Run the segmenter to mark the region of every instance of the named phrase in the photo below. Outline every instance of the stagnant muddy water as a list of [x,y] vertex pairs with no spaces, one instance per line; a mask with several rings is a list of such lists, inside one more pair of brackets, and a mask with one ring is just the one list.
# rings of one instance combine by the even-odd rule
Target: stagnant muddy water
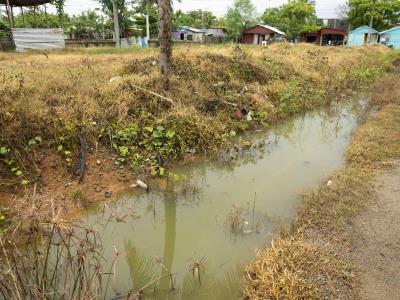
[[[129,189],[121,198],[105,207],[101,204],[89,208],[83,218],[98,229],[104,246],[104,255],[110,266],[115,254],[115,249],[121,252],[115,266],[115,276],[110,279],[106,298],[111,298],[135,288],[139,289],[161,277],[166,276],[156,284],[150,285],[145,289],[145,295],[152,299],[234,299],[241,295],[240,281],[244,273],[243,268],[254,256],[254,250],[267,246],[281,225],[290,223],[294,218],[299,201],[299,193],[317,184],[344,164],[344,152],[351,138],[351,132],[357,123],[361,108],[360,104],[349,103],[326,111],[308,113],[267,129],[241,136],[241,143],[249,140],[254,147],[247,150],[233,150],[225,156],[226,160],[199,160],[179,166],[171,170],[176,177],[187,178],[188,182],[176,182],[171,178],[167,186],[152,189],[148,192],[141,189]],[[173,291],[171,287],[171,277],[165,275],[172,272]]]

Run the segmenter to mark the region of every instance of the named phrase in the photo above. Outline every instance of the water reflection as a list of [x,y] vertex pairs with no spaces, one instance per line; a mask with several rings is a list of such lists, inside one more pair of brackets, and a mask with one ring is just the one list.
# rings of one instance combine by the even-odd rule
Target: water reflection
[[[176,200],[172,192],[166,192],[164,200],[165,224],[164,247],[162,261],[162,269],[161,276],[162,278],[166,277],[170,274],[172,269],[175,249],[176,229],[176,209],[177,205]],[[173,288],[168,286],[170,283],[167,277],[161,281],[160,285],[161,291],[166,291],[170,288]]]
[[[270,129],[243,135],[236,142],[236,150],[226,153],[224,159],[195,161],[175,167],[172,172],[191,181],[185,182],[163,181],[148,193],[141,190],[131,191],[109,206],[104,214],[109,223],[100,230],[105,247],[105,258],[113,257],[113,246],[125,249],[126,259],[117,265],[117,274],[112,284],[114,291],[123,292],[145,286],[150,282],[155,282],[145,290],[146,296],[153,299],[233,299],[240,290],[238,277],[242,276],[242,265],[253,256],[253,250],[267,245],[281,224],[290,222],[295,214],[299,193],[342,165],[344,161],[343,153],[350,139],[351,131],[357,122],[359,106],[350,105],[325,111],[312,113],[277,124]],[[234,205],[243,209],[237,221],[248,226],[238,233],[232,233],[226,221]],[[200,268],[201,284],[190,270],[190,265],[201,260],[205,268]],[[88,211],[88,220],[93,222],[99,217],[99,210]],[[115,221],[115,216],[128,215],[123,223]],[[173,275],[173,284],[175,289],[171,291],[170,271]]]

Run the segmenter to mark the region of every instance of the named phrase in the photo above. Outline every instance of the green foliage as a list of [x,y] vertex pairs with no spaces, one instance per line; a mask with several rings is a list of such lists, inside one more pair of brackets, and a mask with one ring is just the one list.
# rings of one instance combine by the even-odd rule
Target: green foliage
[[237,41],[241,35],[242,31],[247,28],[256,24],[257,22],[256,11],[255,7],[250,0],[235,0],[233,7],[229,7],[226,17],[226,27],[228,31],[229,37]]
[[285,89],[281,94],[278,101],[278,105],[277,109],[279,113],[286,114],[291,114],[296,113],[299,107],[299,100],[300,96],[299,89],[299,85],[298,81],[294,80],[290,80],[287,84]]
[[149,16],[150,34],[152,38],[157,37],[158,32],[158,28],[157,24],[158,20],[158,12],[156,3],[144,5],[140,5],[133,1],[133,9],[132,16],[134,23],[135,31],[142,34],[144,36],[146,33],[146,15],[148,14]]
[[267,24],[276,27],[285,32],[288,38],[292,39],[298,36],[302,32],[309,31],[313,31],[318,28],[316,26],[317,24],[317,20],[314,6],[310,4],[308,0],[289,0],[289,2],[284,4],[278,8],[268,8],[264,13],[262,17],[262,21]]
[[92,10],[88,10],[76,16],[75,15],[68,20],[65,25],[65,32],[72,34],[80,35],[84,34],[97,33],[99,34],[107,29],[110,31],[111,27],[108,21],[104,17],[99,15],[96,11]]
[[[132,10],[130,10],[126,0],[116,0],[116,4],[118,9],[118,17],[120,28],[120,30],[122,34],[127,31],[131,30],[134,26],[134,23],[132,19]],[[95,1],[99,2],[102,7],[102,9],[103,13],[107,15],[110,20],[113,20],[113,7],[112,0],[97,0]]]
[[173,26],[175,29],[181,26],[188,26],[196,28],[205,28],[218,27],[219,25],[216,17],[211,11],[198,9],[199,10],[194,10],[186,12],[186,13],[180,10],[176,11],[173,16]]
[[378,77],[382,72],[381,68],[372,66],[372,67],[365,66],[361,66],[359,67],[353,68],[351,73],[350,74],[351,80],[356,83],[363,87],[367,86],[367,85],[373,81],[378,78]]
[[379,31],[387,29],[397,25],[400,21],[400,0],[349,0],[349,8],[348,17],[349,21],[353,28],[356,28],[363,25],[368,25],[370,21],[371,17],[373,17],[373,27]]
[[118,162],[122,163],[131,162],[133,168],[137,170],[139,168],[143,165],[147,164],[154,175],[161,175],[164,173],[164,169],[158,165],[158,161],[156,159],[156,154],[161,155],[166,158],[176,158],[181,153],[176,146],[175,142],[176,132],[171,129],[167,129],[163,126],[159,125],[155,128],[151,125],[140,128],[135,124],[133,123],[128,127],[119,128],[115,123],[112,127],[112,131],[111,135],[112,139],[113,147],[118,153]]
[[[29,28],[57,28],[61,27],[58,16],[50,13],[45,14],[44,11],[37,9],[35,13],[32,8],[24,8],[24,14],[19,14],[14,17],[14,21],[15,27],[20,28],[28,27]],[[66,14],[63,19],[68,20],[68,16]]]
[[[78,15],[74,16],[63,15],[63,23],[61,24],[59,16],[36,9],[36,13],[31,9],[24,8],[24,15],[20,14],[14,16],[14,23],[16,28],[22,28],[26,27],[35,28],[59,28],[63,26],[65,33],[78,35],[95,33],[99,34],[104,31],[110,31],[112,24],[104,16],[100,16],[96,11],[92,10],[85,11]],[[6,20],[4,16],[0,23],[0,24],[4,24],[5,29],[8,29],[8,25],[5,22]]]
[[311,32],[316,32],[323,28],[323,26],[317,25],[303,25],[301,29],[301,33],[306,32],[304,33]]
[[57,13],[61,27],[63,27],[64,17],[64,8],[65,0],[52,0],[51,3],[56,7]]
[[[9,147],[5,146],[0,138],[0,162],[4,162],[3,163],[10,173],[14,176],[16,180],[20,182],[21,185],[25,185],[29,184],[29,182],[21,168],[13,158],[13,151]],[[29,151],[34,151],[34,148],[38,146],[43,142],[41,136],[37,136],[29,140],[26,148],[25,146],[25,150],[29,153]]]

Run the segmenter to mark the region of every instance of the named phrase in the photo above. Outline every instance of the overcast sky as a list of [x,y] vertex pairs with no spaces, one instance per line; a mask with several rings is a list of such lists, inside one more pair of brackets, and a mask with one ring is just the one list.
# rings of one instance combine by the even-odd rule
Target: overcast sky
[[[234,0],[181,0],[180,4],[177,1],[174,5],[174,9],[181,9],[184,11],[199,9],[209,10],[219,17],[225,15],[229,6],[232,6]],[[317,16],[321,18],[334,18],[336,15],[336,9],[338,5],[345,2],[345,0],[316,0],[316,6]],[[83,11],[100,7],[97,1],[91,0],[66,0],[65,7],[65,12],[71,15],[74,14],[78,14]],[[286,2],[285,0],[251,0],[256,7],[258,12],[261,13],[268,7],[276,7]],[[53,11],[54,8],[49,10]]]

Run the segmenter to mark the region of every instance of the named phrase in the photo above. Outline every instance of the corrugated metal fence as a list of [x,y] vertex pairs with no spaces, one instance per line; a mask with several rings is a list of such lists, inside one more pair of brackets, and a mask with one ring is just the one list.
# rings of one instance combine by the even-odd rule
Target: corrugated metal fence
[[12,28],[12,34],[15,45],[17,51],[23,51],[27,49],[65,49],[65,38],[64,33],[62,29],[50,29],[28,28]]

